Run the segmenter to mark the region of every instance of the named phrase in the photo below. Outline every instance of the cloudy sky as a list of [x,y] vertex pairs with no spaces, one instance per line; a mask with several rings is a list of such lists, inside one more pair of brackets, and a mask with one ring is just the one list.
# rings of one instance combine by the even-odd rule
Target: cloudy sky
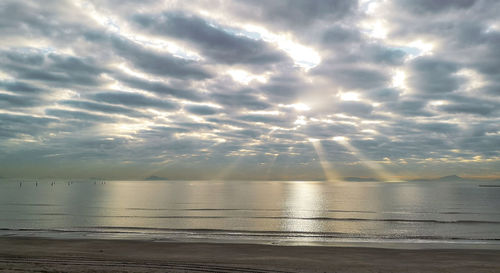
[[296,1],[292,0],[198,1],[133,1],[113,0],[35,1],[3,0],[0,6],[0,177],[72,177],[141,178],[154,175],[175,179],[336,179],[347,176],[372,177],[389,180],[454,174],[479,177],[500,177],[500,1],[474,0],[348,0]]

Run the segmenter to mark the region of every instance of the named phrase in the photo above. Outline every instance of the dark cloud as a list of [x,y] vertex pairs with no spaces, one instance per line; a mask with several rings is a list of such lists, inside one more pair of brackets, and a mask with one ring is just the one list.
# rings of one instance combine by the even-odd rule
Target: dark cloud
[[241,1],[232,5],[232,9],[244,20],[250,20],[258,22],[264,22],[271,27],[279,29],[302,29],[307,28],[316,22],[325,20],[330,22],[342,19],[354,13],[357,6],[357,1],[343,0],[315,0],[307,1],[285,0],[279,0],[270,2],[263,0],[253,0],[249,1]]
[[430,123],[423,123],[416,125],[422,130],[436,133],[449,134],[451,134],[459,132],[459,127],[455,124],[446,123],[440,122],[434,122]]
[[393,101],[398,99],[401,92],[401,91],[398,90],[393,88],[385,88],[381,89],[371,90],[365,93],[366,96],[371,99],[375,101],[380,102]]
[[427,101],[423,100],[413,99],[404,99],[399,101],[386,103],[384,107],[385,110],[399,115],[408,116],[432,116],[432,113],[426,109]]
[[201,18],[181,13],[165,13],[160,15],[142,14],[134,16],[133,20],[141,26],[154,33],[165,35],[186,41],[201,51],[202,55],[210,58],[219,63],[232,64],[243,64],[258,65],[262,70],[262,66],[286,60],[288,57],[265,42],[251,39],[243,36],[237,33],[232,33],[228,30],[224,30],[214,26]]
[[445,11],[449,11],[453,9],[466,9],[471,7],[478,0],[442,0],[438,1],[428,0],[396,0],[397,4],[402,8],[407,10],[413,13],[437,13]]
[[19,37],[23,39],[30,38],[35,38],[54,41],[58,42],[72,40],[88,27],[94,25],[94,22],[73,5],[73,1],[61,1],[49,0],[41,2],[19,1],[11,1],[7,0],[0,3],[0,27],[2,30],[2,34],[9,35],[9,37]]
[[382,71],[370,68],[362,67],[354,67],[338,66],[333,64],[323,63],[314,69],[313,73],[328,77],[332,83],[340,87],[351,89],[374,89],[383,87],[387,85],[389,81],[389,77]]
[[460,104],[456,103],[450,103],[452,104],[447,104],[439,107],[440,110],[448,113],[457,114],[473,114],[487,116],[493,113],[498,112],[500,105],[498,104],[492,104],[488,103],[484,104],[464,103]]
[[12,114],[0,113],[0,137],[5,138],[15,138],[21,135],[29,135],[35,137],[47,130],[46,126],[53,123],[57,123],[59,121],[57,119],[45,117],[38,117],[26,115]]
[[201,80],[202,79],[210,78],[211,74],[207,69],[202,67],[195,61],[176,57],[168,53],[162,53],[153,51],[133,42],[120,37],[111,37],[111,43],[116,53],[132,63],[136,67],[146,72],[153,74],[164,76],[170,76],[184,79],[188,78]]
[[451,92],[457,90],[463,81],[463,79],[453,74],[459,70],[460,66],[454,63],[430,57],[421,57],[415,59],[410,65],[411,70],[410,75],[408,78],[408,83],[416,90],[423,93],[442,93]]
[[57,117],[63,119],[72,119],[81,120],[93,123],[103,122],[108,123],[115,122],[116,120],[108,116],[92,114],[92,113],[81,111],[74,111],[58,109],[47,109],[45,112],[47,115]]
[[222,105],[227,107],[241,109],[260,110],[264,110],[271,107],[271,104],[261,99],[256,95],[254,90],[244,89],[231,93],[222,93],[214,92],[211,96],[216,102]]
[[386,47],[377,45],[377,46],[372,45],[368,47],[364,50],[369,59],[374,63],[380,64],[395,65],[402,65],[407,54],[403,50]]
[[15,81],[0,81],[0,88],[9,91],[17,93],[38,93],[47,92],[44,88],[26,83],[25,82]]
[[[45,53],[42,51],[34,49],[23,49],[14,51],[0,52],[0,69],[16,77],[17,80],[21,79],[33,81],[39,81],[58,86],[71,85],[96,86],[104,82],[100,76],[107,70],[100,66],[91,58],[82,58],[52,53]],[[2,58],[2,54],[7,57]]]
[[325,31],[322,36],[322,40],[323,44],[330,45],[330,46],[334,45],[338,46],[339,45],[352,45],[356,43],[363,42],[363,35],[359,30],[355,28],[342,25],[335,25]]
[[125,92],[102,92],[88,96],[95,100],[104,102],[112,104],[116,104],[131,107],[148,108],[148,107],[161,109],[166,110],[174,110],[178,108],[177,104],[169,101],[160,99],[156,97],[146,96],[137,93]]
[[187,112],[199,115],[212,115],[217,113],[218,111],[218,109],[213,107],[208,106],[196,105],[187,105],[189,106],[185,106],[184,108]]
[[0,93],[0,107],[4,109],[22,107],[30,107],[42,104],[43,102],[36,99],[36,98],[24,96],[12,95]]
[[66,100],[58,102],[59,104],[76,108],[90,111],[94,111],[111,114],[118,114],[125,115],[131,117],[149,117],[151,116],[129,108],[115,105],[103,104],[89,101],[75,100]]
[[130,87],[141,90],[150,91],[155,93],[159,95],[170,95],[174,97],[179,98],[187,99],[193,101],[200,101],[205,98],[199,93],[193,90],[186,89],[180,88],[176,88],[168,85],[161,82],[153,81],[142,79],[136,77],[123,75],[116,75],[116,78],[122,82]]

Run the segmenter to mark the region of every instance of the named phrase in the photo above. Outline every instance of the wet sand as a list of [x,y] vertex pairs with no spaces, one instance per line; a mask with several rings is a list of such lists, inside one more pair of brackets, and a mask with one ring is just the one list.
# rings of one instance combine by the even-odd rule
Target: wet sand
[[208,272],[414,272],[500,272],[500,250],[468,249],[448,249],[444,250],[434,249],[408,250],[347,247],[283,246],[242,244],[194,243],[117,240],[60,240],[56,239],[0,237],[0,272]]

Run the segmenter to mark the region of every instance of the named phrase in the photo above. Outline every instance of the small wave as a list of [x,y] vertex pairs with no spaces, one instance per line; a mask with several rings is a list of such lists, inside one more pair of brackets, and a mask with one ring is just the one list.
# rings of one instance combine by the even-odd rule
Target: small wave
[[[123,208],[126,210],[150,211],[259,211],[263,212],[268,211],[272,211],[276,212],[287,211],[282,209],[264,209],[242,208],[167,208],[144,208],[130,207],[128,208]],[[336,212],[357,213],[377,213],[376,211],[362,210],[338,210],[332,209],[330,210],[323,210],[326,212]],[[295,210],[298,211],[305,211],[309,212],[318,211],[324,211],[322,210]],[[113,209],[119,209],[118,207]]]
[[0,206],[30,206],[28,207],[34,206],[36,207],[41,206],[48,207],[57,206],[61,206],[61,205],[45,203],[1,203]]
[[0,231],[4,231],[16,233],[30,232],[31,233],[58,233],[109,234],[136,234],[147,235],[152,238],[159,239],[164,235],[165,239],[174,237],[181,234],[188,236],[206,236],[214,238],[227,238],[232,237],[241,238],[245,237],[256,238],[256,237],[281,240],[286,239],[309,239],[340,239],[393,240],[403,240],[458,241],[500,241],[500,238],[479,238],[448,236],[414,235],[386,234],[387,235],[370,234],[346,233],[332,232],[312,232],[290,231],[283,232],[281,231],[262,231],[242,230],[220,229],[184,229],[123,226],[90,226],[88,227],[82,227],[71,229],[38,229],[24,228],[18,229],[4,228],[0,228]]
[[474,220],[447,220],[425,219],[415,219],[393,218],[364,218],[342,217],[297,217],[275,216],[237,216],[197,215],[160,215],[154,216],[132,215],[74,215],[62,213],[43,213],[39,214],[32,214],[35,215],[62,216],[73,216],[93,218],[125,218],[148,219],[254,219],[287,220],[298,220],[321,221],[338,221],[361,222],[392,222],[415,223],[425,223],[448,224],[500,224],[500,221]]

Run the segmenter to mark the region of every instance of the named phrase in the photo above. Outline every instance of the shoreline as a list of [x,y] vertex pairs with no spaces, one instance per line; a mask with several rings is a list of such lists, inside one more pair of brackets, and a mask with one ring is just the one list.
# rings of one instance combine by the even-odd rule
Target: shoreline
[[163,229],[169,233],[147,233],[128,231],[105,231],[61,229],[18,229],[0,228],[0,238],[35,238],[61,240],[113,240],[159,242],[197,243],[220,244],[245,244],[287,246],[337,247],[352,247],[386,249],[472,249],[500,250],[500,239],[472,239],[450,238],[379,238],[338,236],[338,234],[318,233],[295,233],[263,231],[247,231],[237,230]]
[[51,272],[55,271],[70,272],[235,272],[412,272],[500,272],[500,250],[484,249],[396,249],[363,247],[293,246],[257,244],[177,242],[106,239],[60,239],[33,237],[0,237],[0,272]]
[[[61,240],[113,240],[159,242],[197,243],[220,244],[243,244],[289,246],[336,247],[352,247],[386,249],[475,249],[500,250],[500,240],[494,239],[426,238],[378,238],[333,236],[325,233],[297,233],[305,236],[297,237],[295,233],[289,234],[285,232],[226,230],[165,229],[168,233],[150,233],[146,234],[141,232],[123,231],[118,232],[89,230],[54,229],[18,229],[0,228],[0,238],[35,238]],[[316,236],[306,236],[311,234]],[[293,238],[288,238],[291,234]]]

